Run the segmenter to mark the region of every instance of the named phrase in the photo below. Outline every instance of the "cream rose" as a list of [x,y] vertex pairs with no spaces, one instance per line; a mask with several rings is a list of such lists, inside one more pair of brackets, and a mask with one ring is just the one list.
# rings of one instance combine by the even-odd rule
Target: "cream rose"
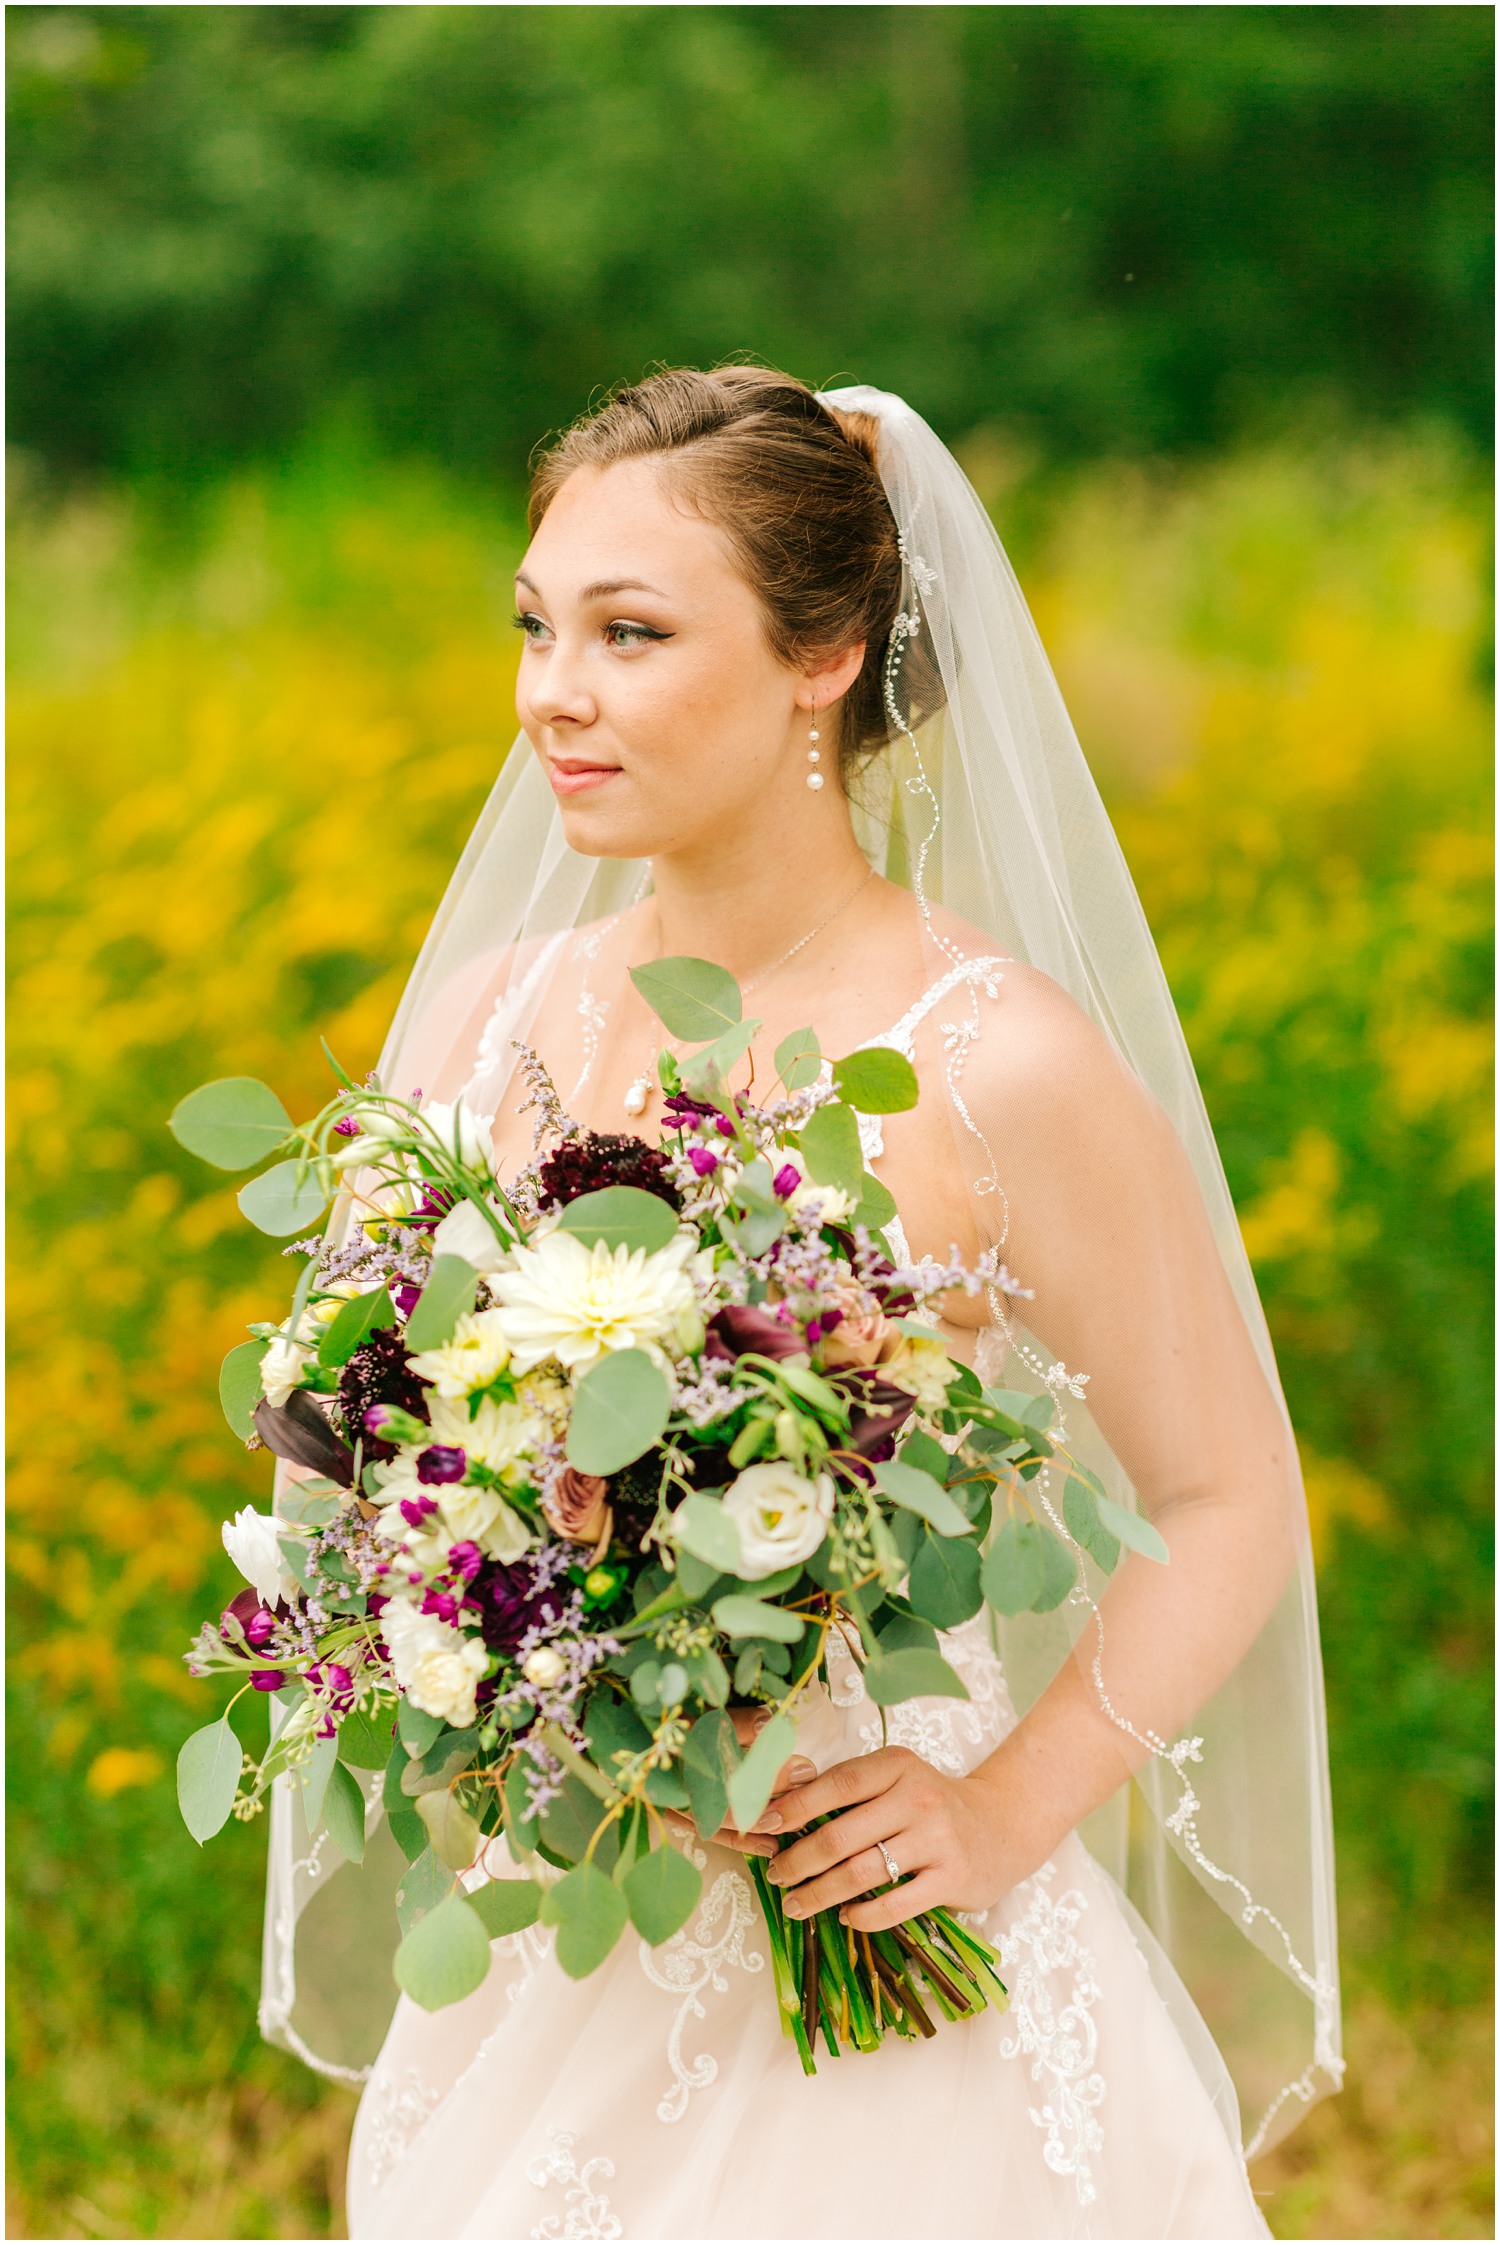
[[919,1412],[932,1413],[945,1408],[948,1386],[957,1376],[958,1369],[940,1339],[903,1332],[897,1349],[880,1361],[881,1377],[913,1396]]
[[380,1627],[399,1684],[420,1710],[460,1728],[472,1723],[476,1713],[475,1690],[488,1665],[488,1652],[481,1641],[467,1636],[434,1616],[422,1614],[408,1600],[392,1599],[380,1617]]
[[739,1572],[746,1580],[758,1580],[811,1557],[823,1540],[834,1510],[835,1492],[831,1478],[825,1474],[809,1479],[788,1463],[773,1461],[748,1466],[726,1490],[721,1504],[738,1531],[742,1555]]
[[882,1354],[891,1355],[903,1336],[869,1293],[851,1279],[841,1279],[836,1290],[836,1304],[844,1311],[838,1326],[822,1340],[822,1361],[826,1369],[868,1369],[880,1361]]

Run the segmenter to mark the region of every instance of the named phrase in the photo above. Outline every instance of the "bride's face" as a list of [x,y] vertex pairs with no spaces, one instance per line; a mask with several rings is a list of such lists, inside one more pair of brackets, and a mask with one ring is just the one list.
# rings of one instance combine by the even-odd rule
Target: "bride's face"
[[[672,504],[654,463],[633,462],[573,472],[550,504],[517,574],[517,608],[525,639],[516,689],[519,719],[558,797],[569,846],[592,857],[644,857],[680,851],[743,827],[747,813],[763,813],[782,788],[802,789],[813,683],[778,660],[768,642],[761,606],[716,527]],[[848,683],[840,671],[819,676],[815,693],[820,708]]]

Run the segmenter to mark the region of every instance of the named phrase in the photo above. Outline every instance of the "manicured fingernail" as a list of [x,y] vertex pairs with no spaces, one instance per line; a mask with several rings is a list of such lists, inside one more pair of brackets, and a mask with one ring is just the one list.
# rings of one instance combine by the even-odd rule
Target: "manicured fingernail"
[[788,1782],[794,1785],[801,1785],[810,1781],[816,1774],[815,1765],[806,1759],[798,1758],[788,1763],[786,1773]]
[[798,1898],[794,1896],[788,1899],[784,1905],[786,1914],[794,1918],[801,1918],[805,1913],[806,1905]]
[[763,1832],[775,1832],[781,1830],[784,1820],[779,1812],[772,1810],[766,1812],[759,1821],[757,1829]]

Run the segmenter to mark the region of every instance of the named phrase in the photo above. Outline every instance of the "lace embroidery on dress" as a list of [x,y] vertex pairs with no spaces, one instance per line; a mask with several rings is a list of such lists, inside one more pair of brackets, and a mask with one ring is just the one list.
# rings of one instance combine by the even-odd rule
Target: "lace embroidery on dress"
[[[736,1967],[752,1975],[764,1971],[766,1959],[760,1951],[746,1948],[746,1936],[760,1920],[752,1890],[744,1875],[732,1870],[720,1873],[710,1888],[690,1932],[685,1928],[656,1950],[644,1941],[640,1944],[640,1963],[647,1980],[681,1999],[668,2037],[667,2055],[674,2081],[656,2107],[658,2119],[669,2124],[682,2119],[693,2090],[707,2088],[718,2078],[718,2060],[709,2052],[701,2052],[691,2063],[684,2060],[681,2043],[689,2020],[707,2017],[700,1993],[707,1987],[722,1995],[728,1988],[727,1971]],[[702,1869],[707,1859],[700,1849],[690,1846],[688,1852]]]
[[415,2068],[408,2068],[400,2082],[383,2071],[376,2072],[368,2087],[363,2107],[366,2118],[365,2147],[372,2189],[379,2190],[407,2152],[441,2100],[441,2091],[425,2083]]
[[530,2162],[526,2170],[529,2181],[539,2190],[546,2190],[555,2182],[564,2185],[566,2212],[547,2216],[529,2233],[533,2239],[623,2239],[625,2232],[607,2197],[595,2187],[598,2181],[614,2178],[614,2161],[599,2156],[586,2160],[580,2168],[576,2157],[579,2140],[577,2133],[553,2127],[548,2130],[552,2151]]
[[[883,1729],[878,1711],[858,1726],[859,1751],[875,1752],[884,1744],[906,1747],[934,1766],[955,1775],[966,1774],[1007,1736],[1017,1720],[999,1661],[989,1643],[982,1615],[953,1631],[940,1633],[940,1649],[969,1691],[969,1699],[921,1698],[901,1702],[886,1710]],[[835,1706],[846,1707],[864,1703],[866,1695],[859,1669],[840,1639],[830,1636],[828,1652],[829,1696]]]
[[[1045,2102],[1029,2108],[1033,2122],[1045,2132],[1043,2160],[1056,2175],[1074,2177],[1080,2207],[1091,2205],[1097,2195],[1090,2161],[1103,2149],[1104,2135],[1096,2114],[1107,2088],[1095,2066],[1099,2033],[1091,2011],[1100,1996],[1093,1954],[1080,1943],[1075,1930],[1088,1904],[1079,1889],[1070,1889],[1055,1898],[1050,1890],[1057,1872],[1050,1862],[1025,1884],[1032,1894],[1028,1910],[1001,1935],[1000,1946],[1010,1994],[1009,2028],[999,2047],[1003,2058],[1031,2057],[1031,2078],[1046,2090]],[[1053,1974],[1073,1974],[1069,2001],[1056,2009]]]

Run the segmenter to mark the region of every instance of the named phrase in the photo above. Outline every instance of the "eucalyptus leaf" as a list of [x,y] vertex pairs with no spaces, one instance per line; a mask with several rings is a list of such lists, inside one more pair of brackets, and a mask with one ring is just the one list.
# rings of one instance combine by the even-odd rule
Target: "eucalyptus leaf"
[[774,1065],[785,1090],[789,1093],[802,1089],[817,1081],[821,1073],[822,1059],[817,1035],[811,1028],[803,1028],[792,1032],[777,1045],[774,1056]]
[[556,1928],[555,1956],[559,1965],[571,1978],[584,1979],[606,1960],[626,1925],[629,1905],[619,1887],[593,1862],[582,1862],[546,1892],[542,1902],[541,1921]]
[[365,1845],[365,1798],[359,1783],[342,1763],[335,1761],[330,1768],[323,1803],[323,1819],[335,1844],[348,1861],[359,1863],[363,1860]]
[[315,1832],[322,1810],[328,1782],[337,1753],[337,1737],[318,1740],[310,1759],[295,1775],[304,1825],[310,1839]]
[[739,986],[729,971],[708,961],[686,956],[675,956],[630,969],[630,977],[636,989],[674,1038],[695,1041],[713,1037],[742,1019],[743,1007]]
[[350,1298],[343,1303],[322,1333],[316,1358],[320,1365],[337,1368],[344,1366],[371,1332],[394,1326],[396,1322],[395,1310],[386,1286],[382,1285]]
[[644,1350],[628,1349],[608,1353],[599,1359],[576,1385],[565,1450],[570,1463],[581,1472],[604,1476],[618,1472],[656,1444],[664,1429],[671,1410],[671,1389],[666,1375]]
[[724,1579],[723,1571],[713,1563],[701,1559],[684,1544],[679,1548],[677,1556],[677,1579],[686,1596],[698,1602],[705,1601],[710,1591]]
[[435,2011],[462,2000],[483,1984],[490,1964],[489,1936],[478,1914],[463,1897],[454,1892],[421,1917],[396,1951],[393,1968],[397,1982],[407,1995],[424,2010]]
[[409,1351],[418,1352],[439,1347],[449,1340],[460,1317],[473,1309],[479,1277],[473,1266],[460,1257],[442,1254],[433,1260],[426,1283],[407,1321],[404,1338]]
[[475,1861],[483,1841],[478,1823],[449,1786],[423,1793],[416,1800],[414,1806],[428,1832],[432,1847],[443,1863],[456,1873],[467,1870]]
[[636,1861],[620,1881],[632,1923],[642,1938],[655,1947],[672,1937],[688,1919],[702,1894],[702,1874],[674,1846],[664,1843]]
[[543,1890],[533,1880],[505,1878],[490,1881],[467,1896],[468,1904],[480,1918],[490,1939],[502,1938],[520,1931],[535,1923],[540,1913],[543,1897]]
[[513,1852],[529,1855],[535,1849],[539,1833],[539,1822],[536,1816],[528,1811],[527,1802],[529,1792],[528,1773],[534,1766],[518,1758],[511,1763],[502,1782],[502,1793],[507,1841]]
[[388,1704],[373,1710],[350,1708],[339,1725],[336,1742],[339,1759],[355,1769],[384,1770],[392,1751],[394,1709]]
[[953,1629],[972,1617],[982,1605],[980,1552],[974,1539],[938,1537],[924,1525],[911,1565],[908,1581],[908,1601],[919,1615],[941,1629]]
[[400,1738],[409,1755],[416,1757],[425,1755],[446,1727],[443,1718],[432,1715],[419,1708],[408,1698],[404,1697],[398,1702],[397,1725]]
[[674,1209],[659,1196],[632,1186],[613,1186],[579,1196],[564,1207],[557,1228],[578,1237],[586,1247],[601,1243],[612,1250],[620,1247],[654,1253],[669,1245],[676,1235],[680,1221]]
[[981,1580],[984,1597],[997,1612],[1010,1617],[1033,1608],[1047,1581],[1046,1542],[1040,1529],[1030,1519],[1006,1519],[996,1532],[984,1559]]
[[408,1867],[396,1892],[396,1910],[402,1934],[408,1934],[420,1920],[456,1890],[456,1876],[429,1846]]
[[219,1396],[224,1415],[231,1429],[240,1440],[248,1442],[255,1433],[254,1412],[262,1396],[261,1363],[268,1344],[263,1340],[249,1340],[231,1349],[222,1362],[219,1377]]
[[700,1717],[689,1731],[682,1751],[681,1766],[693,1820],[701,1837],[709,1838],[724,1824],[728,1811],[728,1781],[742,1758],[733,1722],[726,1712],[718,1710]]
[[731,1637],[763,1637],[786,1644],[798,1643],[807,1626],[804,1617],[750,1595],[730,1594],[716,1600],[711,1608],[714,1622]]
[[964,1684],[938,1653],[915,1646],[888,1653],[881,1652],[867,1662],[862,1675],[868,1696],[881,1706],[889,1706],[920,1695],[964,1699],[970,1697]]
[[306,1493],[300,1484],[290,1485],[278,1500],[277,1517],[288,1524],[316,1530],[330,1526],[340,1509],[337,1497]]
[[1169,1548],[1160,1533],[1150,1521],[1100,1492],[1095,1495],[1095,1503],[1100,1518],[1107,1530],[1112,1531],[1119,1541],[1143,1555],[1163,1564],[1170,1562]]
[[710,1100],[723,1091],[725,1078],[749,1048],[762,1025],[759,1020],[740,1020],[697,1051],[684,1057],[680,1063],[680,1077],[683,1088],[690,1096]]
[[797,1725],[785,1714],[776,1714],[760,1730],[748,1752],[728,1780],[729,1811],[741,1833],[754,1824],[767,1806],[778,1772],[797,1750]]
[[215,1080],[186,1095],[174,1109],[167,1127],[184,1148],[217,1168],[233,1171],[252,1167],[280,1145],[294,1125],[276,1094],[256,1078],[239,1077]]
[[718,1499],[703,1492],[696,1492],[685,1499],[672,1516],[672,1541],[721,1573],[738,1576],[744,1562],[738,1528]]
[[915,1069],[905,1056],[885,1046],[860,1049],[833,1063],[833,1080],[840,1097],[855,1109],[868,1114],[889,1114],[916,1107],[919,1090]]
[[1072,1552],[1055,1533],[1043,1531],[1043,1577],[1041,1587],[1032,1602],[1032,1610],[1043,1613],[1055,1610],[1075,1586],[1078,1575],[1077,1563]]
[[331,1194],[316,1165],[289,1159],[276,1164],[243,1186],[236,1196],[241,1212],[259,1230],[271,1237],[289,1237],[311,1229],[326,1208]]
[[1063,1516],[1068,1530],[1075,1540],[1095,1561],[1106,1575],[1112,1573],[1119,1560],[1120,1540],[1102,1520],[1096,1493],[1075,1475],[1070,1474],[1065,1484],[1063,1496]]
[[844,1190],[855,1203],[862,1197],[865,1173],[857,1119],[852,1109],[839,1101],[818,1106],[798,1134],[798,1145],[809,1175],[815,1183]]
[[872,1233],[884,1230],[898,1211],[894,1197],[880,1180],[867,1170],[861,1181],[861,1197],[851,1219],[852,1224],[862,1225]]
[[918,1514],[943,1537],[968,1536],[971,1531],[971,1522],[946,1487],[930,1474],[906,1462],[904,1458],[892,1460],[874,1468],[878,1487],[897,1504]]
[[200,1845],[227,1822],[238,1790],[243,1763],[242,1745],[226,1717],[193,1733],[180,1749],[177,1765],[177,1787],[180,1812],[191,1835]]

